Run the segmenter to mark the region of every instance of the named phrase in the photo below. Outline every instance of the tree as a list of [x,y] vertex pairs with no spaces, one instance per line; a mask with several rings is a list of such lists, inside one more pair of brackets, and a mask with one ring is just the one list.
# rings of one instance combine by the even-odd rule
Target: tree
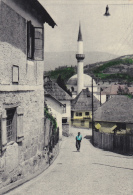
[[127,95],[131,98],[132,98],[132,94],[130,92],[128,87],[126,86],[123,88],[119,86],[117,92],[118,95]]
[[71,96],[72,96],[72,94],[65,84],[65,82],[62,78],[60,74],[57,79],[57,84],[66,92]]

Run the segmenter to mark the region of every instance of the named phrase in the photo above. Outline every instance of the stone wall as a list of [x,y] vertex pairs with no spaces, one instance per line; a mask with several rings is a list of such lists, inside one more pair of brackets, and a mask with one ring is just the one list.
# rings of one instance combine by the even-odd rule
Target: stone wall
[[[27,60],[27,20],[14,11],[12,8],[5,4],[6,3],[1,2],[0,7],[1,10],[0,15],[1,28],[0,43],[0,54],[1,58],[0,59],[0,84],[9,85],[13,84],[12,83],[12,69],[13,65],[15,65],[19,67],[19,85],[43,85],[43,78],[44,62],[42,61]],[[36,26],[41,26],[42,24],[41,23]]]
[[24,110],[23,119],[23,130],[24,140],[21,142],[11,142],[7,143],[6,150],[1,152],[0,161],[0,189],[1,187],[0,193],[8,190],[30,179],[40,173],[44,170],[51,164],[58,154],[59,149],[58,144],[53,149],[52,153],[49,153],[48,144],[49,136],[49,132],[51,132],[52,125],[48,119],[45,119],[45,126],[44,123],[44,111],[43,104],[44,100],[43,96],[44,92],[39,90],[35,91],[26,91],[21,93],[19,92],[0,92],[0,110],[2,113],[3,105],[17,105],[18,102]]
[[[46,126],[44,126],[44,96],[43,81],[44,61],[27,60],[27,21],[30,20],[34,26],[35,22],[37,26],[43,27],[42,23],[39,19],[35,19],[34,9],[30,12],[26,9],[24,10],[22,5],[27,5],[21,0],[21,6],[20,1],[0,0],[0,21],[1,25],[0,46],[0,124],[1,122],[0,131],[0,194],[2,194],[12,188],[17,186],[26,181],[34,177],[46,169],[58,154],[58,143],[55,147],[51,155],[47,146],[46,148],[45,132],[49,133],[51,126],[48,121]],[[14,108],[17,116],[15,129],[16,137],[15,141],[7,141],[7,122],[6,118],[7,108]],[[13,70],[12,72],[13,65],[18,66],[19,70],[19,80],[17,83],[13,83]],[[24,11],[28,12],[25,16]],[[13,6],[10,5],[14,2]]]

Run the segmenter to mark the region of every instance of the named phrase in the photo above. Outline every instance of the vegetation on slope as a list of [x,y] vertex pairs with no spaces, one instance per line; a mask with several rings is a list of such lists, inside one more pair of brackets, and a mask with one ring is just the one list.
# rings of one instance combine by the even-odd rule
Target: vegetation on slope
[[112,66],[124,64],[124,65],[128,65],[133,64],[133,60],[128,58],[126,59],[119,59],[115,60],[105,63],[102,65],[94,69],[93,72],[94,74],[99,73],[104,70]]
[[118,80],[130,82],[133,82],[133,77],[131,76],[127,73],[112,73],[114,74],[106,73],[106,74],[102,72],[105,70],[110,67],[114,66],[123,65],[129,65],[133,64],[133,60],[129,58],[125,58],[127,59],[121,59],[113,60],[103,64],[103,65],[100,66],[93,69],[92,71],[95,76],[96,77],[103,80]]
[[56,79],[56,81],[59,76],[60,74],[62,78],[65,82],[69,79],[69,78],[75,74],[75,68],[73,67],[65,67],[63,68],[59,68],[52,71],[49,71],[48,75],[49,75],[51,79]]

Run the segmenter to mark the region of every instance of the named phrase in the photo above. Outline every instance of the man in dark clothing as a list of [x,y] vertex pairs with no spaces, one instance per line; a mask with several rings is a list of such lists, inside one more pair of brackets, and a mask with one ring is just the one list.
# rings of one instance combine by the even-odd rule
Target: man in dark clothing
[[80,146],[82,138],[82,136],[79,131],[78,134],[76,137],[76,145],[77,151],[80,151]]

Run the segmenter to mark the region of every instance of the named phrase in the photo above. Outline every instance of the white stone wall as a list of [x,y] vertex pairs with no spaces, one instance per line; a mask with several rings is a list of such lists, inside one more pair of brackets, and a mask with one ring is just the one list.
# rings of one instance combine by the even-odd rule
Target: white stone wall
[[70,121],[71,115],[71,104],[69,100],[65,100],[61,101],[63,103],[61,104],[66,104],[66,113],[64,113],[62,114],[62,118],[68,118],[68,123]]
[[62,139],[62,115],[63,111],[62,113],[63,109],[62,106],[58,105],[60,104],[55,101],[55,100],[48,97],[46,97],[47,102],[46,100],[46,102],[49,109],[50,107],[51,111],[50,112],[52,113],[53,117],[55,117],[57,120],[57,125],[59,128],[59,138]]

